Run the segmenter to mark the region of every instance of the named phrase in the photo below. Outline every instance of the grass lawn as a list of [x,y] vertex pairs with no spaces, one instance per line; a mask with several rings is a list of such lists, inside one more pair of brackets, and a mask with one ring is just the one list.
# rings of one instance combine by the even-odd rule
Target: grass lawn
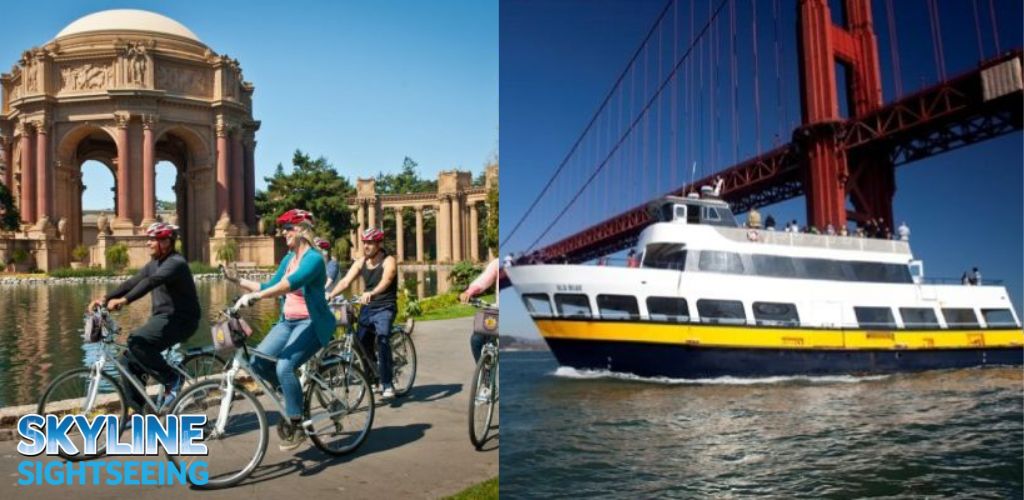
[[499,498],[499,478],[495,477],[482,483],[473,486],[455,495],[446,498],[446,500],[471,500],[494,499]]
[[[478,309],[470,305],[457,304],[452,306],[426,312],[422,315],[416,318],[417,321],[425,321],[451,319],[474,316]],[[482,300],[489,303],[494,303],[494,294],[479,297]]]

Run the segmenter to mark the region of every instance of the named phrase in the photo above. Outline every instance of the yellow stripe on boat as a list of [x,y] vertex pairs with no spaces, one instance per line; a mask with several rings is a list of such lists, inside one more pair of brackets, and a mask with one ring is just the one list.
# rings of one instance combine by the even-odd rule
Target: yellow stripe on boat
[[615,341],[745,348],[844,349],[925,349],[1003,347],[1024,347],[1024,330],[839,330],[761,327],[746,325],[730,325],[676,324],[618,321],[600,321],[545,319],[536,318],[535,323],[545,338],[605,341]]

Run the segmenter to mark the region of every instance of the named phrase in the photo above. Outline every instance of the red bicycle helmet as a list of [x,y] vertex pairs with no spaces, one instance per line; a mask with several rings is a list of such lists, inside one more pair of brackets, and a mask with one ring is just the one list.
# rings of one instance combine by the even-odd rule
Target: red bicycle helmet
[[150,225],[146,230],[146,234],[149,238],[162,239],[174,237],[176,236],[177,226],[172,225],[161,222],[157,222]]
[[364,230],[361,237],[362,241],[366,242],[369,241],[374,242],[378,242],[383,241],[385,235],[380,229],[373,227]]
[[314,222],[314,218],[312,213],[301,209],[292,209],[287,211],[277,218],[276,222],[278,226],[289,225],[294,225],[307,224],[311,226]]
[[320,249],[325,251],[330,250],[331,246],[330,242],[327,240],[319,238],[316,238],[314,243]]

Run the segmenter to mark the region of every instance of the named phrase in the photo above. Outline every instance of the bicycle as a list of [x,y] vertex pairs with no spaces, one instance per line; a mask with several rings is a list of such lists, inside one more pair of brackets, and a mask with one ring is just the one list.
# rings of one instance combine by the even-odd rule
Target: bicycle
[[483,346],[472,378],[468,411],[468,424],[470,441],[478,451],[487,440],[496,407],[499,400],[499,358],[498,335],[498,309],[492,305],[477,299],[471,299],[470,304],[481,309],[474,319],[474,333],[484,334],[490,337]]
[[[207,462],[208,482],[194,487],[201,489],[218,489],[232,486],[244,480],[261,462],[265,455],[269,431],[268,420],[263,406],[252,392],[244,386],[238,375],[244,371],[278,409],[282,416],[286,414],[283,396],[253,370],[249,360],[251,354],[275,363],[277,359],[249,347],[245,341],[245,335],[231,319],[239,320],[238,310],[232,306],[219,313],[230,326],[232,343],[236,348],[230,365],[219,379],[199,382],[182,393],[173,407],[173,414],[207,414],[203,443],[208,447],[208,455],[195,457],[171,456],[171,460],[179,465],[190,460],[199,460]],[[374,416],[373,392],[363,372],[338,356],[323,356],[321,351],[300,367],[299,380],[304,392],[303,430],[317,448],[333,457],[351,453],[364,443],[371,429]],[[278,436],[283,438],[285,420],[283,416],[277,425]],[[253,444],[250,433],[254,428],[258,432]]]
[[[119,416],[121,424],[119,431],[123,432],[129,405],[125,393],[125,386],[106,370],[109,365],[143,397],[143,407],[131,406],[139,413],[161,413],[164,409],[162,388],[156,400],[151,399],[146,387],[146,382],[132,375],[119,359],[128,346],[115,341],[121,330],[105,307],[100,307],[86,315],[84,339],[87,343],[101,343],[100,356],[91,366],[69,370],[59,375],[48,385],[37,406],[37,412],[42,415],[53,414],[59,418],[65,415],[85,415],[91,418],[103,414],[114,414]],[[173,347],[164,353],[172,369],[185,379],[185,385],[195,382],[216,372],[225,366],[224,361],[211,352],[201,349],[190,349],[179,363],[172,360]],[[95,455],[67,454],[63,449],[59,450],[60,456],[71,462],[104,455],[106,446],[106,426],[104,426]]]
[[[371,383],[378,385],[380,381],[380,372],[375,349],[371,353],[367,353],[363,345],[355,337],[358,314],[355,309],[358,304],[356,296],[349,299],[338,295],[329,304],[338,321],[338,326],[343,332],[343,337],[332,341],[324,351],[324,355],[336,355],[352,362],[371,378]],[[392,355],[392,381],[396,396],[402,396],[410,391],[416,378],[417,358],[415,346],[411,336],[416,322],[410,317],[404,325],[393,325],[390,340]]]

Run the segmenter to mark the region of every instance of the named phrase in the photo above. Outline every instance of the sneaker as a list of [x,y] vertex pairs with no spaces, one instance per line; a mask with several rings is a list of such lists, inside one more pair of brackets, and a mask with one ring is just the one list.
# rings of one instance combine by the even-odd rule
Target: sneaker
[[382,395],[382,399],[387,400],[389,400],[395,398],[395,390],[391,386],[384,388]]
[[491,391],[489,387],[483,387],[479,389],[476,401],[481,403],[485,403],[489,401],[491,395]]
[[296,448],[306,439],[306,434],[301,427],[301,424],[293,424],[290,422],[283,426],[283,431],[284,435],[280,444],[279,445],[279,450],[284,451],[288,451]]
[[183,383],[182,377],[178,376],[175,381],[169,384],[165,385],[165,390],[161,398],[162,401],[158,405],[161,410],[169,410],[177,398],[181,391]]

